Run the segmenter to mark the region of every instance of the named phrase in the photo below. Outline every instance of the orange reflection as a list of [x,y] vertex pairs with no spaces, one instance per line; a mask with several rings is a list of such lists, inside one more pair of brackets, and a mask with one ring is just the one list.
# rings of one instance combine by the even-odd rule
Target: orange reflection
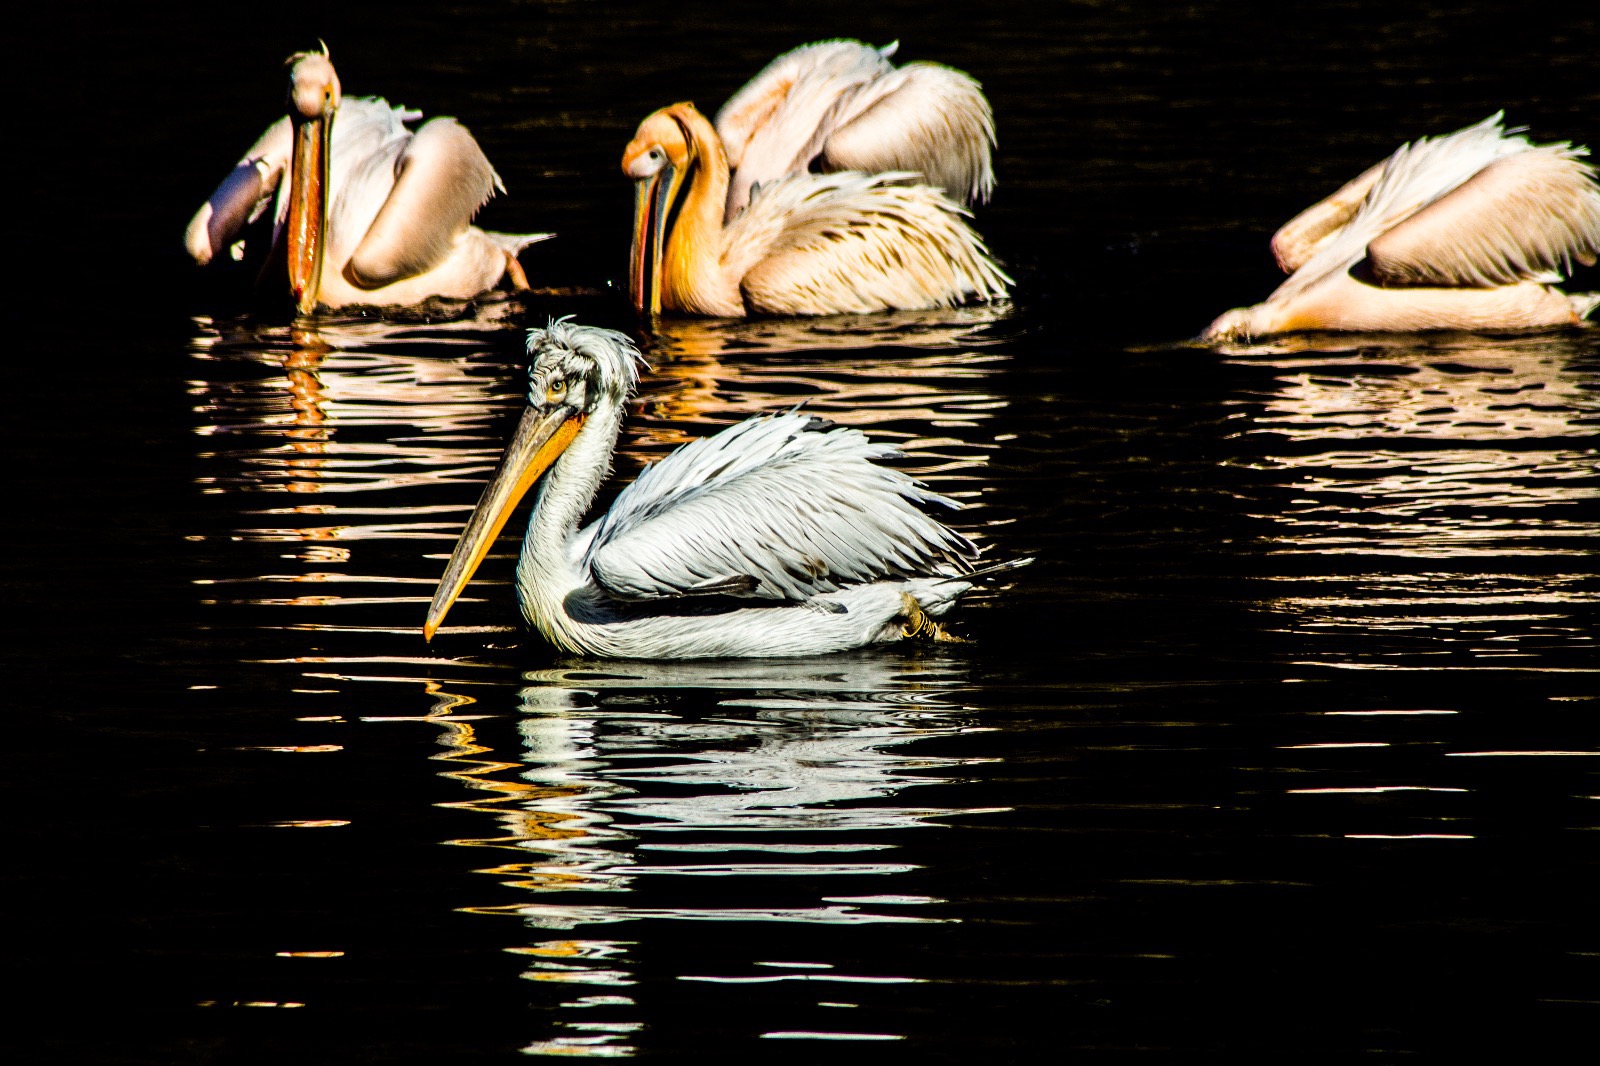
[[[806,402],[808,409],[849,425],[874,426],[904,422],[941,429],[977,427],[1006,405],[1005,399],[983,388],[984,381],[1005,364],[1007,356],[983,350],[1003,339],[984,332],[1004,319],[1003,309],[986,307],[873,316],[836,316],[820,321],[770,320],[688,320],[663,323],[648,352],[652,369],[641,386],[642,423],[630,427],[630,437],[650,452],[676,446],[695,436],[687,427],[729,424],[744,417]],[[992,434],[966,434],[968,448],[992,448]]]
[[[504,424],[524,401],[521,351],[506,344],[508,307],[495,304],[479,315],[445,323],[324,319],[291,328],[199,319],[192,350],[202,492],[238,500],[230,541],[264,546],[250,578],[226,577],[242,593],[217,604],[270,606],[292,612],[296,628],[329,632],[358,628],[357,611],[425,602],[434,562],[400,576],[392,560],[446,555],[503,443]],[[993,382],[1007,358],[991,348],[1006,321],[1002,309],[988,307],[806,322],[670,322],[654,340],[653,363],[622,441],[618,471],[623,480],[687,439],[751,414],[805,403],[819,415],[871,428],[907,450],[906,468],[947,494],[982,505],[978,492],[957,482],[985,466],[999,445],[990,423],[1007,402]],[[983,517],[969,512],[959,524],[981,542]],[[395,630],[416,625],[396,612]]]
[[[228,583],[259,588],[256,594],[217,602],[276,606],[327,620],[322,627],[345,628],[346,609],[329,618],[329,609],[409,602],[423,593],[351,546],[368,540],[386,546],[426,539],[445,552],[472,500],[459,483],[478,483],[500,448],[495,419],[519,402],[518,367],[483,358],[503,337],[504,307],[490,313],[445,324],[329,320],[292,328],[201,320],[191,351],[199,379],[191,382],[205,493],[238,498],[232,542],[304,545],[294,554],[271,548],[257,559],[256,577]],[[319,502],[260,508],[246,502],[282,494],[318,496]],[[280,594],[283,583],[319,586],[316,595]],[[306,567],[300,573],[284,565],[285,558]],[[420,554],[412,544],[403,544],[404,555]]]

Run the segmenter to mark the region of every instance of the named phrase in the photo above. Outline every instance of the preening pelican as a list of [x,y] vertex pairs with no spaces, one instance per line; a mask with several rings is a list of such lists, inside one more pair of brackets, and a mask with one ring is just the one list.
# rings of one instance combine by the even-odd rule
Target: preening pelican
[[1535,329],[1579,324],[1600,302],[1600,294],[1566,294],[1553,287],[1576,261],[1592,266],[1600,249],[1600,192],[1592,167],[1580,161],[1589,150],[1564,143],[1537,145],[1503,126],[1501,113],[1447,136],[1414,141],[1281,227],[1272,242],[1279,265],[1292,274],[1264,303],[1223,313],[1203,334],[1203,339],[1229,340],[1306,330],[1407,331],[1434,329]]
[[238,242],[248,224],[260,218],[276,192],[272,246],[262,277],[275,285],[279,254],[287,255],[288,285],[300,313],[355,304],[407,305],[435,296],[470,298],[490,289],[506,274],[519,289],[528,287],[516,253],[551,234],[501,234],[469,225],[476,211],[504,185],[471,135],[453,118],[434,118],[413,132],[404,125],[422,117],[420,112],[399,108],[375,97],[343,97],[339,79],[325,50],[291,56],[287,115],[270,126],[192,219],[184,237],[188,251],[202,266],[225,254],[243,258]]
[[981,574],[1025,564],[1027,559],[976,571],[974,544],[921,511],[917,504],[955,505],[904,474],[875,464],[898,450],[799,411],[757,416],[676,449],[620,492],[609,512],[579,531],[577,527],[608,470],[627,398],[637,383],[639,354],[625,335],[561,320],[530,333],[529,407],[452,554],[428,611],[423,635],[430,640],[520,499],[543,476],[518,563],[515,582],[525,618],[553,644],[569,652],[606,657],[650,659],[816,655],[919,634],[944,635],[937,622]]
[[886,59],[895,46],[879,50],[850,40],[807,45],[778,58],[723,106],[715,127],[690,103],[678,103],[646,118],[623,155],[622,170],[637,183],[630,288],[638,309],[736,317],[749,313],[814,314],[929,308],[1004,297],[1010,281],[966,222],[962,202],[986,198],[994,183],[990,158],[994,142],[993,115],[976,82],[962,72],[924,62],[896,69]]
[[723,105],[714,122],[733,173],[724,216],[729,220],[746,206],[756,185],[813,168],[824,173],[851,170],[867,172],[914,171],[959,203],[986,202],[994,186],[991,156],[996,142],[992,110],[977,81],[964,72],[935,63],[916,62],[897,68],[889,62],[899,42],[878,49],[854,40],[831,40],[802,46],[776,58]]

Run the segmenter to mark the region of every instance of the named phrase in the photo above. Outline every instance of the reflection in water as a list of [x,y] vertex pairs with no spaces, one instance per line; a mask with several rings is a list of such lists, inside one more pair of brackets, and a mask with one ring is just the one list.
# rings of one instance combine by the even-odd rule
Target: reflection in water
[[[991,330],[1006,321],[1007,305],[881,314],[828,316],[820,319],[664,320],[659,325],[647,353],[652,369],[642,384],[639,415],[626,425],[618,453],[641,466],[691,439],[755,414],[804,403],[809,411],[897,442],[908,455],[910,473],[942,486],[939,491],[971,505],[977,495],[960,487],[999,448],[998,435],[985,425],[1008,405],[993,380],[1010,358],[987,348],[1001,341]],[[964,528],[980,520],[970,513],[958,525],[981,545],[983,539]]]
[[[1593,128],[1594,62],[1581,30],[1485,5],[1339,1],[1328,19],[1260,19],[1253,4],[1037,4],[1023,20],[994,5],[852,5],[838,26],[979,72],[1003,116],[1004,191],[981,215],[1028,301],[970,333],[906,319],[663,324],[616,480],[690,434],[795,402],[902,442],[940,492],[967,492],[962,531],[1005,517],[1038,563],[960,648],[846,658],[836,689],[813,663],[803,684],[661,676],[637,685],[504,632],[454,640],[447,659],[420,641],[425,602],[521,400],[521,328],[579,307],[624,328],[616,153],[663,84],[720,100],[801,32],[789,7],[696,21],[662,5],[532,4],[319,12],[332,46],[403,58],[419,99],[453,92],[473,131],[490,138],[526,227],[560,230],[540,273],[602,293],[530,296],[443,322],[318,319],[303,331],[208,319],[175,361],[170,315],[202,296],[171,254],[152,165],[88,214],[142,262],[116,278],[78,266],[118,355],[84,349],[85,284],[59,283],[24,323],[47,374],[14,375],[12,704],[17,705],[15,867],[38,943],[28,973],[138,1025],[29,1027],[58,1062],[252,1060],[307,1048],[301,1024],[335,1018],[324,1058],[487,1063],[511,1052],[804,1063],[864,1049],[773,1040],[902,1035],[906,1061],[1197,1063],[1273,1060],[1314,1032],[1320,1058],[1356,1061],[1536,1061],[1593,1008],[1596,664],[1592,500],[1600,332],[1539,338],[1283,338],[1271,351],[1126,351],[1125,343],[1182,336],[1255,281],[1258,238],[1317,183],[1342,181],[1418,126],[1449,129],[1511,102],[1551,131]],[[238,6],[85,26],[65,43],[102,77],[53,79],[61,114],[111,85],[140,85],[140,120],[98,124],[97,167],[61,168],[41,185],[67,199],[110,160],[184,159],[196,128],[244,103],[216,30]],[[514,618],[512,588],[482,584],[453,621],[495,627]],[[74,493],[93,448],[112,479]],[[485,577],[510,574],[509,536]]]
[[[229,599],[228,604],[345,609],[301,615],[293,624],[310,630],[417,628],[429,589],[503,444],[501,424],[521,405],[522,357],[519,332],[505,328],[517,304],[500,302],[443,324],[326,320],[301,328],[201,321],[191,352],[204,377],[190,383],[201,440],[202,491],[211,494],[292,494],[298,502],[239,509],[251,521],[226,531],[226,540],[268,546],[253,576],[235,572],[247,561],[234,553],[204,585],[261,586],[257,595]],[[625,479],[675,446],[749,414],[808,403],[809,409],[894,439],[907,451],[906,467],[944,493],[974,503],[978,491],[960,486],[998,446],[983,426],[1007,403],[985,384],[1006,361],[1001,355],[950,346],[996,320],[996,310],[886,316],[872,329],[845,320],[801,327],[785,323],[698,324],[669,327],[625,430],[617,466]],[[380,624],[356,625],[348,609],[415,603],[418,617],[390,616]],[[832,353],[790,351],[834,333],[849,346]],[[856,345],[886,340],[927,351],[859,350]],[[437,551],[420,560],[415,541],[428,541]],[[284,574],[286,558],[307,568]],[[317,585],[315,594],[283,586]],[[478,600],[491,582],[477,582]]]
[[[1258,517],[1275,527],[1266,540],[1273,555],[1318,555],[1327,573],[1292,578],[1305,591],[1273,601],[1297,628],[1389,634],[1396,639],[1357,661],[1326,665],[1394,665],[1396,652],[1416,653],[1421,639],[1432,643],[1429,667],[1506,667],[1534,657],[1539,646],[1587,639],[1574,617],[1575,606],[1594,598],[1580,567],[1552,573],[1534,560],[1592,553],[1600,525],[1582,505],[1599,496],[1593,429],[1600,407],[1584,336],[1577,336],[1365,340],[1352,351],[1251,349],[1244,365],[1275,372],[1271,389],[1246,403],[1255,409],[1244,432],[1271,443],[1249,464],[1271,482]],[[1481,561],[1462,573],[1464,559]]]
[[[266,553],[253,559],[235,554],[219,559],[221,574],[200,582],[260,590],[225,602],[302,608],[347,608],[410,602],[421,595],[384,554],[417,539],[446,540],[454,534],[459,507],[440,498],[461,482],[474,482],[492,467],[499,447],[490,426],[495,415],[516,402],[511,369],[483,361],[510,304],[489,304],[477,316],[440,324],[326,321],[313,327],[257,328],[245,323],[215,324],[203,320],[191,351],[205,378],[190,382],[201,441],[202,491],[213,495],[258,494],[263,506],[240,507],[233,515],[247,523],[218,536],[224,543],[261,543]],[[343,622],[314,614],[300,623],[311,630],[336,627]],[[361,541],[378,550],[352,558]],[[278,493],[296,497],[299,502],[270,503]],[[252,562],[259,568],[246,576],[237,571]],[[286,573],[285,560],[304,568]]]
[[861,352],[890,349],[932,349],[967,348],[999,344],[1018,331],[1000,328],[1011,320],[1012,308],[1006,302],[951,308],[793,318],[665,318],[656,322],[646,351],[674,357],[709,357],[732,362],[751,355],[808,352]]
[[[845,655],[818,663],[564,666],[526,673],[519,699],[518,755],[497,751],[479,702],[505,673],[491,662],[404,654],[388,639],[375,655],[314,642],[376,634],[414,637],[440,564],[499,453],[501,426],[521,404],[522,346],[494,306],[478,317],[443,323],[318,322],[313,329],[277,329],[201,322],[193,348],[201,491],[225,501],[227,528],[190,537],[219,545],[199,583],[254,626],[286,625],[314,636],[285,662],[304,672],[304,691],[338,694],[364,682],[422,681],[432,709],[360,717],[359,723],[424,722],[439,729],[445,776],[470,794],[445,805],[487,819],[484,831],[450,841],[496,857],[478,869],[527,899],[508,905],[463,905],[466,912],[512,915],[543,935],[510,945],[527,980],[561,989],[553,1030],[526,1053],[628,1055],[639,1022],[635,939],[583,935],[599,925],[648,930],[664,923],[849,927],[936,923],[926,896],[879,886],[921,867],[896,858],[895,834],[926,828],[965,812],[948,804],[907,804],[906,792],[950,782],[967,760],[925,755],[913,741],[960,737],[974,728],[958,697],[966,670],[943,660]],[[998,445],[990,423],[1008,402],[995,383],[1008,358],[979,346],[975,333],[997,319],[986,314],[881,316],[872,322],[688,324],[661,337],[618,454],[624,479],[685,440],[754,413],[808,403],[809,409],[896,440],[907,452],[906,466],[945,493],[978,505],[962,517],[982,523],[979,474]],[[903,981],[910,977],[857,973],[842,960],[801,959],[762,980]],[[743,978],[685,971],[682,980]],[[344,724],[336,714],[302,719]]]
[[[1179,894],[1246,884],[1248,870],[1170,869],[1169,842],[1212,831],[1216,761],[1237,751],[1238,721],[1165,664],[1131,682],[1115,644],[1085,624],[1043,675],[1019,682],[995,675],[983,646],[956,659],[872,652],[804,663],[605,664],[563,660],[500,635],[452,660],[423,649],[416,631],[440,566],[522,400],[521,337],[495,309],[451,323],[322,322],[304,331],[203,323],[193,349],[199,479],[212,517],[189,535],[217,629],[274,633],[271,653],[244,652],[267,673],[289,667],[298,734],[255,737],[230,749],[280,761],[366,767],[373,731],[422,727],[439,738],[433,765],[451,793],[425,800],[456,811],[438,831],[477,886],[448,900],[506,952],[540,1012],[520,1040],[526,1054],[622,1056],[662,1047],[661,1020],[683,1007],[671,989],[772,996],[737,1023],[770,1038],[877,1040],[925,1035],[912,1019],[957,986],[1027,987],[1021,963],[1046,925],[1012,924],[970,879],[972,860],[929,845],[979,811],[1002,812],[971,842],[1030,855],[1035,843],[992,843],[1020,823],[1075,827],[1074,840],[1162,840],[1148,869],[1110,865],[1035,889],[1053,901],[1123,898],[1137,884]],[[1406,340],[1235,353],[1229,419],[1208,421],[1135,374],[1080,375],[1033,366],[989,338],[1003,323],[900,321],[871,334],[871,323],[696,323],[664,329],[617,460],[623,479],[682,441],[750,414],[797,404],[899,441],[914,471],[969,504],[961,528],[980,538],[995,514],[1038,513],[1043,490],[1070,497],[1073,485],[1111,486],[1069,521],[1030,528],[1045,557],[1072,563],[1071,545],[1136,542],[1144,560],[1175,549],[1168,531],[1130,530],[1117,510],[1140,493],[1169,493],[1181,478],[1133,470],[1128,443],[1220,449],[1215,481],[1196,481],[1259,535],[1204,546],[1243,573],[1254,641],[1263,628],[1287,638],[1291,680],[1336,668],[1572,668],[1572,651],[1593,640],[1574,618],[1591,596],[1576,560],[1597,531],[1576,505],[1594,494],[1594,362],[1582,343],[1552,338]],[[1285,704],[1233,772],[1257,786],[1235,798],[1231,816],[1281,811],[1288,832],[1333,848],[1467,850],[1494,836],[1479,812],[1501,766],[1578,762],[1581,743],[1464,734],[1455,702]],[[1144,580],[1112,552],[1108,581],[1074,603],[1074,618],[1130,610],[1116,595]],[[360,801],[256,816],[251,825],[361,827]],[[919,941],[968,945],[961,977],[887,946]],[[702,996],[708,1028],[752,1001]],[[502,621],[510,590],[482,591],[484,620]],[[1076,482],[1018,464],[1071,462]],[[989,461],[1010,447],[998,492]],[[977,706],[1001,729],[978,739]],[[370,801],[386,808],[409,801],[398,789]],[[992,955],[977,940],[1020,938]],[[1008,876],[1027,879],[1027,860],[1009,860]],[[351,773],[352,798],[373,778]]]
[[[451,773],[492,797],[463,805],[494,817],[497,834],[456,844],[516,849],[520,858],[481,870],[533,897],[507,906],[466,908],[476,913],[516,914],[531,929],[571,931],[599,925],[660,922],[795,923],[838,926],[939,921],[905,909],[936,901],[863,883],[919,869],[894,859],[890,831],[924,828],[976,810],[895,802],[906,789],[951,782],[973,759],[926,756],[912,742],[962,736],[977,728],[958,698],[967,680],[964,664],[848,655],[813,666],[788,663],[637,664],[561,667],[529,672],[521,696],[522,770],[511,780],[511,762],[492,759],[459,723],[448,723]],[[635,940],[561,937],[507,949],[528,958],[527,980],[628,988],[636,984],[629,955]],[[625,1036],[640,1025],[628,1017],[631,995],[582,996],[562,1003],[557,1036],[526,1049],[545,1053],[626,1052]],[[855,975],[826,959],[764,964],[752,956],[746,963],[795,971],[748,977],[683,973],[688,980],[812,980],[900,984],[913,978]],[[737,879],[728,905],[712,905],[694,884],[706,878]]]

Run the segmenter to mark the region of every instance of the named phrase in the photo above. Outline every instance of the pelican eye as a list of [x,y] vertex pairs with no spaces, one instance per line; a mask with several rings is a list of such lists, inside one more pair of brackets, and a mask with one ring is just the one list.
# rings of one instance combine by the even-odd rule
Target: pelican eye
[[664,161],[664,151],[659,147],[653,147],[648,154],[649,158],[655,162],[660,162]]
[[553,404],[562,402],[566,397],[568,389],[567,382],[563,379],[557,379],[547,385],[545,394],[546,402]]

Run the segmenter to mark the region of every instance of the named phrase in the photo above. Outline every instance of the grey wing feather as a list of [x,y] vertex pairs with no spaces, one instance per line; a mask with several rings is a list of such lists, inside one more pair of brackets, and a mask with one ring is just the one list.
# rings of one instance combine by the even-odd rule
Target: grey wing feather
[[350,259],[347,268],[353,280],[364,287],[375,288],[427,272],[442,263],[475,214],[502,184],[473,136],[453,118],[437,118],[423,125],[402,151],[395,164],[396,180],[380,211]]
[[1571,269],[1572,260],[1593,264],[1600,249],[1600,188],[1595,185],[1593,168],[1579,161],[1577,151],[1564,144],[1543,146],[1495,159],[1462,184],[1371,241],[1367,259],[1377,280],[1396,285],[1479,286],[1507,285],[1526,280],[1552,281]]
[[794,412],[749,419],[714,436],[686,445],[647,470],[619,496],[609,513],[596,524],[584,561],[596,581],[614,595],[635,600],[713,594],[800,602],[845,585],[893,577],[966,572],[976,552],[972,544],[920,510],[917,504],[953,502],[930,492],[908,476],[872,462],[898,453],[892,446],[871,443],[862,433]]

